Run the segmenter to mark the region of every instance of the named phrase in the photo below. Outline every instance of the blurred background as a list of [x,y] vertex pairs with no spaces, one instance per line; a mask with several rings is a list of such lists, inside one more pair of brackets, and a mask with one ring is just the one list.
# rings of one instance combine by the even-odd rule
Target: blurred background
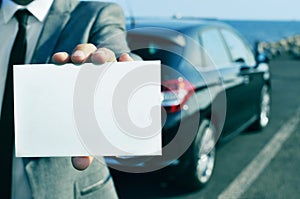
[[258,50],[267,52],[270,57],[274,57],[284,52],[288,52],[295,58],[300,58],[300,27],[300,16],[299,7],[300,3],[296,0],[288,0],[284,1],[280,0],[259,0],[247,1],[229,0],[225,1],[213,0],[192,0],[188,1],[176,0],[166,0],[162,1],[158,0],[147,1],[131,0],[108,0],[108,2],[115,2],[122,6],[126,15],[128,18],[132,17],[137,19],[145,17],[150,18],[155,18],[159,20],[159,18],[184,18],[213,19],[223,21],[231,25],[244,35],[253,46],[259,41]]
[[179,19],[221,21],[234,27],[248,42],[252,46],[253,51],[266,55],[270,61],[269,65],[271,74],[272,98],[270,122],[268,126],[260,132],[256,131],[240,134],[218,148],[215,169],[210,181],[206,186],[198,190],[188,191],[179,186],[171,185],[168,181],[161,177],[162,173],[131,174],[112,171],[116,186],[121,199],[144,198],[175,198],[179,199],[220,198],[255,198],[259,199],[270,198],[299,198],[300,170],[300,127],[299,123],[300,87],[300,2],[296,0],[254,0],[250,1],[228,0],[224,1],[216,0],[191,0],[187,1],[177,0],[151,0],[147,1],[133,0],[110,0],[121,5],[126,13],[128,28],[133,28],[141,19],[146,18],[156,21],[163,19]]

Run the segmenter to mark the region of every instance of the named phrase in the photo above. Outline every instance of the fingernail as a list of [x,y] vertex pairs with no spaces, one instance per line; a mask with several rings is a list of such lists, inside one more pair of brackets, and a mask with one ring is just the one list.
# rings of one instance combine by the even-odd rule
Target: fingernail
[[79,50],[78,50],[74,52],[72,56],[75,57],[81,58],[84,59],[85,57],[85,53],[83,51]]
[[125,53],[123,53],[120,57],[120,59],[119,60],[124,62],[125,61],[133,61],[133,60],[129,54]]
[[124,53],[120,56],[123,56],[125,58],[129,58],[129,55],[126,53]]
[[84,170],[89,166],[90,162],[90,160],[86,157],[76,157],[72,158],[72,163],[75,168],[79,170]]
[[98,55],[100,56],[105,57],[107,56],[107,55],[105,51],[101,49],[98,50],[94,53]]
[[91,57],[91,61],[95,64],[100,64],[104,63],[104,62],[107,58],[107,54],[104,50],[100,49],[96,50],[98,51],[95,51]]

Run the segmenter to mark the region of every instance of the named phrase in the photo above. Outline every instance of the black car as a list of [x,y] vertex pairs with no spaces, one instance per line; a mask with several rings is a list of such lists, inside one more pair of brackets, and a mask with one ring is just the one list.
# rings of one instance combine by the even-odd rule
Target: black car
[[208,182],[213,172],[215,161],[215,147],[217,142],[225,140],[249,128],[259,130],[265,127],[269,122],[270,104],[270,75],[267,60],[264,55],[258,54],[256,58],[250,46],[233,28],[223,23],[213,20],[187,20],[181,19],[159,20],[144,20],[137,20],[135,25],[128,32],[128,42],[133,51],[145,60],[161,60],[162,66],[162,93],[163,99],[162,103],[163,111],[163,156],[145,160],[143,164],[136,165],[136,172],[142,172],[138,166],[154,170],[168,166],[164,171],[168,171],[168,176],[174,178],[176,182],[190,188],[199,188]]

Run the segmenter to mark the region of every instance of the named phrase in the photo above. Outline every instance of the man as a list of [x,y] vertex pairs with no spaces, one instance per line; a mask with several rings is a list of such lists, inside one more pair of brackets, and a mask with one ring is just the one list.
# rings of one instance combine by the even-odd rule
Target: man
[[[12,55],[19,56],[12,52],[15,47],[16,40],[19,40],[20,31],[20,21],[15,13],[19,10],[25,9],[29,11],[26,27],[26,33],[25,37],[27,42],[25,54],[24,63],[47,63],[52,62],[57,64],[61,64],[71,62],[78,64],[86,62],[93,62],[97,64],[115,61],[118,56],[120,61],[130,61],[133,59],[125,52],[129,51],[125,38],[125,33],[124,16],[122,11],[117,5],[109,3],[91,2],[80,2],[73,0],[0,0],[0,38],[1,42],[0,55],[0,106],[1,111],[0,130],[1,139],[10,131],[6,126],[6,115],[4,114],[6,99],[5,93],[11,90],[13,86],[8,86],[10,71]],[[116,198],[117,196],[107,168],[104,162],[92,161],[92,157],[81,157],[69,158],[27,158],[22,159],[13,157],[12,196],[9,196],[11,190],[1,187],[0,198],[61,198]],[[3,173],[8,173],[8,171],[0,171],[0,181]],[[4,145],[1,143],[1,150],[5,151]],[[1,162],[6,162],[11,160],[2,159]]]

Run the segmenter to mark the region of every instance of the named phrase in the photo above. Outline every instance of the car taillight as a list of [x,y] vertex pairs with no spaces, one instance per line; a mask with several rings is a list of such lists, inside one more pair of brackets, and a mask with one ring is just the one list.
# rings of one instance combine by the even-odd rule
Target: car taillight
[[188,99],[193,93],[195,89],[194,85],[188,81],[180,77],[180,78],[163,82],[162,83],[162,96],[163,98],[162,105],[166,110],[166,111],[170,113],[174,113],[177,112],[181,110]]

